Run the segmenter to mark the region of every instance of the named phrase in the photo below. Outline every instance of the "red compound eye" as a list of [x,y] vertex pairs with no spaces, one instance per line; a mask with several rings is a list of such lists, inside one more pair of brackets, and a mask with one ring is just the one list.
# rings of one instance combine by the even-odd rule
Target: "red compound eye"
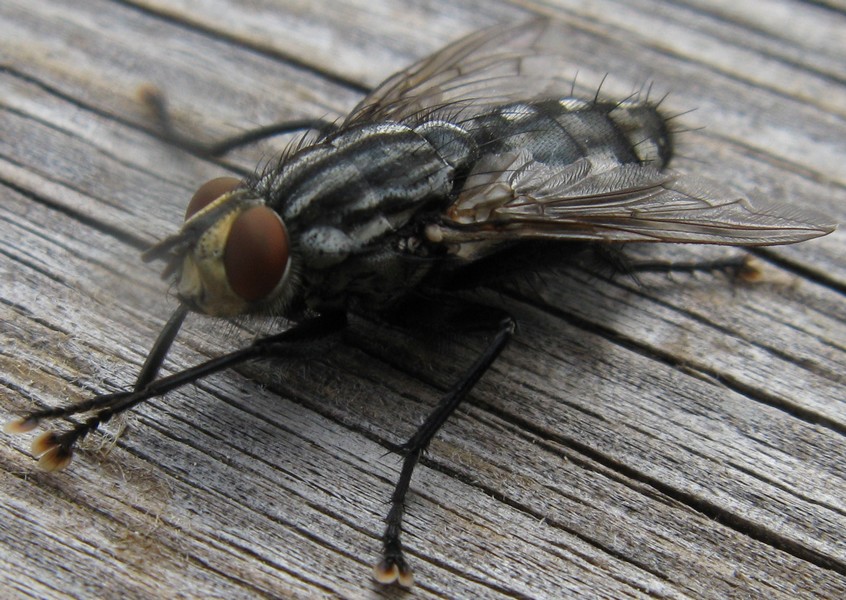
[[198,188],[189,203],[185,215],[185,220],[187,220],[209,204],[224,194],[233,190],[242,182],[238,179],[233,177],[220,177],[208,181]]
[[271,209],[265,206],[258,206],[247,209],[236,219],[231,228],[225,245],[223,261],[228,282],[233,291],[243,299],[250,302],[265,298],[277,286],[285,271],[288,262],[289,248],[287,232],[277,214]]

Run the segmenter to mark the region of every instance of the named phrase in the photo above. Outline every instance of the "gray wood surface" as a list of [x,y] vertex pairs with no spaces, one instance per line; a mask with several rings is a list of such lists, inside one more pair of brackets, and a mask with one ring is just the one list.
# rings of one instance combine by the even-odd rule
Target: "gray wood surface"
[[[318,357],[256,365],[217,376],[147,403],[86,441],[67,471],[44,474],[29,457],[32,435],[0,437],[0,586],[4,597],[560,598],[564,597],[839,598],[846,596],[846,229],[806,244],[757,252],[763,277],[756,283],[732,282],[722,275],[620,277],[610,282],[575,269],[482,295],[513,312],[521,324],[518,336],[435,440],[412,483],[404,539],[417,576],[412,592],[380,587],[371,580],[386,503],[400,464],[385,445],[404,439],[484,343],[477,335],[436,342],[361,322]],[[84,0],[68,2],[4,0],[0,4],[0,419],[129,386],[173,304],[155,266],[141,263],[139,251],[177,228],[187,199],[200,182],[234,168],[251,169],[286,144],[284,139],[259,144],[218,161],[203,160],[162,144],[136,92],[147,83],[166,91],[181,131],[208,140],[288,118],[341,116],[385,76],[474,29],[539,13],[557,16],[579,31],[569,43],[580,82],[621,97],[650,81],[670,112],[679,112],[681,167],[727,181],[750,194],[775,197],[846,220],[846,17],[842,3],[623,0],[527,2],[457,0],[383,1]],[[169,373],[243,344],[275,324],[225,324],[192,316],[165,367]],[[673,246],[643,252],[685,261],[736,251]]]

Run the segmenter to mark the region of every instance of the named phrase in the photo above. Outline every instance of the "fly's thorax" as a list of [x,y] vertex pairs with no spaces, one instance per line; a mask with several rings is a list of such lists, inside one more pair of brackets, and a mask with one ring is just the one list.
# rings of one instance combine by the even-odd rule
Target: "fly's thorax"
[[425,138],[431,145],[439,156],[457,172],[465,171],[478,156],[479,150],[478,146],[470,133],[458,125],[441,120],[433,120],[421,124],[414,128],[415,133]]
[[399,247],[423,214],[436,212],[450,203],[456,170],[469,168],[475,148],[472,138],[460,127],[446,122],[433,120],[411,126],[400,123],[370,123],[340,131],[284,157],[250,184],[282,218],[289,234],[296,281],[296,303],[316,312],[342,308],[353,302],[381,307],[413,287],[428,265],[418,260],[410,263],[409,254]]
[[318,225],[336,227],[348,231],[382,215],[391,221],[393,215],[419,208],[420,203],[435,197],[446,197],[451,189],[454,164],[467,162],[461,142],[461,135],[472,144],[470,137],[457,126],[436,122],[413,127],[399,123],[386,122],[366,124],[339,131],[314,144],[282,158],[278,164],[268,169],[254,184],[259,194],[266,197],[292,230]]
[[193,310],[212,316],[226,317],[255,312],[279,312],[278,308],[287,303],[292,263],[287,229],[279,215],[251,190],[235,178],[219,178],[206,183],[194,195],[186,212],[186,220],[180,232],[158,246],[175,251],[169,271],[174,271],[177,294],[181,301]]

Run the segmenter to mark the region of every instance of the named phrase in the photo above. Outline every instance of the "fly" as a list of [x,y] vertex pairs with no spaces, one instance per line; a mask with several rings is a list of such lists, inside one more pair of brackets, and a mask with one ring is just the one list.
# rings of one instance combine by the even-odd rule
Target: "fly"
[[[836,227],[814,216],[768,207],[755,207],[730,189],[667,169],[673,153],[673,137],[657,104],[636,97],[616,102],[574,97],[569,83],[543,67],[543,56],[561,59],[562,35],[549,20],[536,21],[481,31],[456,42],[385,81],[336,126],[324,128],[265,169],[242,180],[224,176],[202,185],[191,199],[181,229],[144,253],[144,260],[166,260],[164,276],[174,282],[180,304],[155,343],[132,390],[100,395],[69,407],[37,410],[6,425],[12,434],[33,430],[40,421],[89,412],[90,418],[66,431],[42,433],[32,445],[41,466],[52,471],[69,465],[75,444],[117,413],[204,376],[256,358],[283,354],[292,347],[344,329],[349,314],[372,316],[384,321],[413,326],[419,310],[437,303],[463,304],[456,292],[506,277],[529,258],[541,264],[584,246],[631,242],[705,243],[744,246],[789,244],[828,234]],[[415,465],[433,437],[505,347],[515,328],[515,320],[500,308],[472,310],[494,333],[484,350],[405,444],[390,448],[404,457],[386,519],[382,555],[373,573],[380,582],[410,586],[413,578],[400,541],[404,504]],[[241,315],[280,316],[293,323],[289,329],[174,375],[156,376],[188,310],[224,318]],[[220,150],[287,129],[314,125],[306,122],[244,134]]]

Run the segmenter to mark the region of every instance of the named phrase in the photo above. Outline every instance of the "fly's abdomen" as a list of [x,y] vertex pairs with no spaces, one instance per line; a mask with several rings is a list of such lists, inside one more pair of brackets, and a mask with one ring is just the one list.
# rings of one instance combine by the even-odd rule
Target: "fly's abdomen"
[[474,119],[465,126],[472,134],[482,157],[518,152],[530,154],[533,161],[548,165],[567,165],[584,158],[596,164],[652,163],[660,169],[669,161],[672,151],[671,142],[664,119],[653,105],[637,102],[605,103],[572,98],[508,104]]
[[668,128],[666,118],[658,112],[656,106],[639,102],[622,102],[612,105],[607,114],[608,119],[614,124],[618,134],[625,138],[638,162],[642,164],[648,164],[660,169],[665,167],[672,157],[673,149],[672,138]]
[[[478,149],[477,157],[453,203],[445,213],[448,222],[461,224],[502,223],[502,208],[522,204],[525,211],[543,213],[542,203],[533,201],[544,195],[587,197],[604,192],[616,185],[623,185],[627,166],[661,171],[672,156],[672,144],[665,120],[654,105],[636,101],[615,103],[563,98],[557,99],[507,104],[469,120],[464,126],[473,137]],[[455,250],[469,257],[487,253],[507,239],[509,235],[500,235],[485,242]],[[542,230],[523,230],[520,235],[546,235]]]

